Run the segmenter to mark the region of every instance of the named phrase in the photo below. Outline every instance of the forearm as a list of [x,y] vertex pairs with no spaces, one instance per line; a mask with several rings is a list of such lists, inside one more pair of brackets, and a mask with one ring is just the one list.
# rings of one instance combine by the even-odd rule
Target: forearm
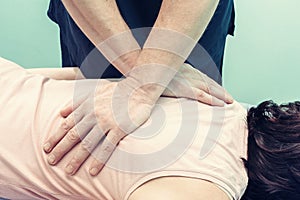
[[66,68],[37,68],[27,69],[28,72],[32,74],[36,74],[43,75],[43,76],[58,80],[71,80],[80,79],[84,79],[84,77],[79,68],[75,67],[68,67]]
[[[135,69],[141,66],[146,66],[150,63],[155,63],[155,65],[151,65],[152,69],[152,73],[153,81],[147,76],[147,83],[156,82],[159,84],[147,84],[146,88],[153,94],[154,98],[158,98],[168,84],[176,73],[175,73],[182,65],[202,35],[205,30],[215,11],[218,4],[219,0],[188,0],[184,1],[164,0],[161,7],[158,17],[152,30],[138,58]],[[164,69],[169,68],[168,73],[160,68],[164,66]],[[133,75],[138,78],[140,72]],[[142,70],[135,70],[138,71],[144,71]]]
[[115,0],[103,1],[105,0],[62,0],[69,13],[80,28],[91,41],[112,64],[124,75],[132,68],[135,63],[140,51],[140,48],[127,25],[121,15]]

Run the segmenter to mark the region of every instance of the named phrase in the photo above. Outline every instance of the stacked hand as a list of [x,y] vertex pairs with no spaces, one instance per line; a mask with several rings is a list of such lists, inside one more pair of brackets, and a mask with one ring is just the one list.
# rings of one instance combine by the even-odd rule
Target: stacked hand
[[76,154],[70,161],[65,170],[69,174],[74,174],[93,151],[94,160],[90,168],[90,175],[97,175],[111,155],[120,140],[133,131],[142,124],[149,118],[152,108],[155,102],[147,96],[142,87],[138,88],[136,82],[130,78],[117,82],[106,82],[100,81],[95,92],[90,94],[82,101],[71,104],[61,111],[61,115],[65,118],[62,124],[55,135],[51,136],[46,142],[44,149],[46,153],[49,153],[48,158],[49,164],[54,165],[77,144],[81,146]]
[[205,74],[194,68],[190,65],[185,62],[176,75],[169,84],[165,91],[163,92],[163,96],[173,97],[182,97],[196,100],[200,102],[215,106],[222,106],[226,103],[232,103],[233,99],[227,91],[221,86]]
[[[131,77],[127,78],[119,82],[99,81],[98,87],[95,91],[82,99],[67,106],[60,112],[64,120],[56,133],[47,140],[44,147],[45,152],[49,154],[48,159],[49,164],[54,165],[76,145],[80,146],[74,157],[70,160],[65,170],[68,174],[74,175],[92,152],[95,159],[90,166],[90,175],[97,175],[101,170],[111,155],[118,144],[122,139],[144,123],[149,117],[157,99],[152,97],[146,86],[144,87]],[[189,65],[185,63],[180,70],[169,84],[167,89],[163,93],[164,96],[175,97],[183,97],[197,100],[208,104],[221,106],[225,103],[232,103],[233,99],[224,89],[211,79]]]

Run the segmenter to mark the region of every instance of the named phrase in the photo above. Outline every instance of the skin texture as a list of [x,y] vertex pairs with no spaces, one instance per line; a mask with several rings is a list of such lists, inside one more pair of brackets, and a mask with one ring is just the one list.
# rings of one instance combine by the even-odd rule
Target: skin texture
[[[126,78],[117,83],[108,83],[103,87],[98,87],[96,92],[66,106],[60,113],[66,119],[57,133],[45,142],[44,151],[49,154],[49,164],[55,165],[68,151],[72,151],[72,147],[80,142],[81,148],[66,167],[66,172],[74,175],[93,150],[96,156],[90,168],[90,175],[97,175],[100,171],[120,140],[141,125],[148,119],[157,99],[162,95],[166,88],[172,81],[185,60],[203,33],[211,18],[218,4],[218,0],[203,0],[199,1],[193,0],[182,1],[164,0],[156,22],[142,50],[138,48],[136,42],[119,12],[115,1],[77,0],[64,0],[63,2],[75,21],[88,37],[115,66],[121,73],[126,74]],[[233,100],[227,92],[212,81],[207,82],[207,78],[202,78],[204,85],[200,86],[195,90],[191,87],[186,86],[187,90],[180,90],[173,96],[169,91],[168,96],[186,97],[194,99],[213,105],[223,106],[223,101],[231,104]],[[121,38],[106,41],[109,37],[126,32]],[[168,38],[167,44],[171,44],[166,51],[166,46],[160,46]],[[186,81],[182,79],[174,88],[178,88]],[[123,55],[117,58],[111,53],[106,52],[115,52]],[[79,116],[76,120],[73,116]],[[184,49],[177,49],[184,46]]]

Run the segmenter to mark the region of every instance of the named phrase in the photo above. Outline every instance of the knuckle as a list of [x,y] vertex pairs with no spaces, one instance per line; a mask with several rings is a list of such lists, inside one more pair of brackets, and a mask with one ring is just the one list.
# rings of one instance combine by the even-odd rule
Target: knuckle
[[118,132],[117,130],[113,136],[112,136],[110,140],[111,140],[111,143],[115,145],[119,143],[121,139],[122,140],[127,134],[126,133],[120,130]]
[[92,151],[94,147],[93,143],[91,143],[93,142],[87,139],[86,139],[82,141],[81,146],[83,150],[88,152],[92,152]]
[[210,85],[206,85],[206,90],[205,90],[209,95],[211,93],[211,89]]
[[68,131],[70,126],[69,125],[67,119],[66,119],[60,124],[60,128],[66,132],[67,131]]
[[109,146],[108,148],[106,144],[105,146],[102,146],[100,150],[102,150],[99,153],[98,155],[97,153],[96,160],[101,163],[106,163],[106,162],[112,153],[114,151],[110,150]]
[[76,142],[80,140],[79,134],[74,130],[72,128],[72,131],[71,129],[67,135],[67,139],[71,142]]
[[205,92],[201,90],[200,90],[197,95],[197,98],[200,99],[204,98],[205,94]]
[[111,137],[110,141],[111,145],[117,145],[121,139],[119,136],[115,135],[116,136]]
[[103,146],[103,153],[104,151],[105,155],[109,156],[107,155],[110,155],[111,151],[112,153],[114,149],[114,145],[110,143],[107,144]]

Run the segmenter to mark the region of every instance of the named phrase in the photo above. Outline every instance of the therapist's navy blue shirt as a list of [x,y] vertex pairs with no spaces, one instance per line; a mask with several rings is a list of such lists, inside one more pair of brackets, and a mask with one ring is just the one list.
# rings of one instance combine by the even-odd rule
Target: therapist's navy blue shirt
[[[79,66],[87,78],[118,78],[123,75],[111,65],[108,62],[101,53],[96,50],[94,46],[86,37],[71,18],[60,0],[51,0],[49,6],[48,15],[53,21],[59,25],[60,29],[60,38],[62,58],[62,63],[63,67]],[[233,35],[234,27],[234,11],[233,0],[220,0],[219,4],[215,13],[204,33],[198,43],[206,50],[214,62],[220,75],[222,72],[222,64],[227,33]],[[156,19],[161,6],[162,0],[117,0],[117,2],[120,12],[130,29],[133,29],[147,27],[152,27]],[[196,62],[189,62],[195,67],[199,68]],[[92,54],[92,59],[87,61],[87,56]],[[100,71],[104,69],[106,71]],[[217,79],[219,78],[211,77]]]

